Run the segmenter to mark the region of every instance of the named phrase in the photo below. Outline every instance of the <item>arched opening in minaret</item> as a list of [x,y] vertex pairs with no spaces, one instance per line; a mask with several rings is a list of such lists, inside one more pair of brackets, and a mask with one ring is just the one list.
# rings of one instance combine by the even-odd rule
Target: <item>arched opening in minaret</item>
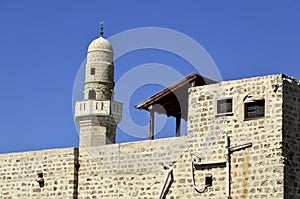
[[96,94],[95,90],[89,90],[88,100],[89,99],[96,99]]

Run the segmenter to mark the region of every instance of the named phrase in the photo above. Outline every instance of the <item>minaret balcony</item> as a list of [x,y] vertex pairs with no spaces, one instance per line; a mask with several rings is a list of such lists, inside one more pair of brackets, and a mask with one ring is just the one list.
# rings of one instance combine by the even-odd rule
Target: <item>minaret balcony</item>
[[106,101],[90,100],[86,100],[84,101],[80,101],[76,102],[75,109],[75,117],[76,119],[80,117],[91,116],[98,116],[113,117],[116,123],[120,123],[122,116],[122,104],[118,102],[108,100]]

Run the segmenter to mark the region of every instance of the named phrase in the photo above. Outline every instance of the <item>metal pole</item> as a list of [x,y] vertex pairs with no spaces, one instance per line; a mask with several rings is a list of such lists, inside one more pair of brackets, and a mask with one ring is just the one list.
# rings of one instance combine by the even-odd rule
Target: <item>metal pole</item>
[[174,175],[171,173],[173,172],[173,168],[169,168],[166,178],[164,182],[163,187],[159,196],[159,199],[162,199],[163,195],[164,194],[167,183],[170,176],[173,177],[170,175]]
[[225,136],[225,140],[226,156],[226,195],[228,199],[230,196],[230,153],[229,140],[228,133],[226,133]]

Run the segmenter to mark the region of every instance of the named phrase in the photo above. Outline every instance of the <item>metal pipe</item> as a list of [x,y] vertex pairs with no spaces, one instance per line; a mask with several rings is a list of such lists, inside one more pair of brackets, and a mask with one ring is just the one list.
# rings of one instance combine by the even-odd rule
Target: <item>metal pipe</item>
[[226,195],[228,199],[230,196],[230,153],[229,140],[228,133],[226,133],[225,136],[225,143],[226,153],[225,151],[226,155]]
[[250,147],[252,146],[252,142],[247,142],[249,143],[241,144],[236,146],[232,146],[228,148],[231,150],[231,152],[242,149],[249,147]]
[[230,198],[230,185],[231,187],[230,171],[231,167],[230,162],[230,158],[231,152],[232,152],[252,146],[252,142],[247,142],[249,143],[242,144],[235,146],[230,147],[230,140],[227,132],[225,135],[225,147],[226,161],[221,161],[201,162],[194,162],[196,161],[192,160],[192,169],[193,185],[195,190],[199,193],[203,193],[207,188],[207,186],[204,187],[203,190],[201,190],[197,189],[195,182],[194,175],[194,166],[204,167],[207,166],[212,165],[210,166],[217,165],[224,165],[225,163],[226,169],[226,198]]
[[192,174],[193,186],[194,190],[201,194],[202,193],[203,193],[207,190],[208,186],[208,185],[205,186],[201,189],[203,190],[198,189],[195,182],[194,166],[193,160],[192,161],[192,165],[191,163],[192,167],[191,170]]
[[218,161],[204,162],[196,162],[192,161],[193,164],[197,166],[201,166],[214,165],[226,164],[226,161]]
[[169,178],[172,174],[173,172],[173,168],[169,168],[166,178],[164,182],[163,187],[159,196],[159,199],[163,199],[161,198],[163,197],[166,186],[167,183]]

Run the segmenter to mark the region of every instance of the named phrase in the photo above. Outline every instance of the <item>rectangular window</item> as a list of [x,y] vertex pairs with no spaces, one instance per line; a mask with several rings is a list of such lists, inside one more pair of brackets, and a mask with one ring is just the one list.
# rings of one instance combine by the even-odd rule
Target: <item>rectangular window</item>
[[223,99],[217,100],[217,114],[231,114],[232,112],[232,102],[233,102],[232,98],[225,98],[227,99]]
[[91,68],[90,73],[91,75],[95,75],[95,68]]
[[257,101],[245,103],[245,119],[252,118],[260,117],[264,117],[265,111],[265,101],[263,100],[259,100]]
[[212,182],[213,180],[211,174],[210,176],[206,176],[205,179],[205,184],[208,188],[208,186],[212,186]]

